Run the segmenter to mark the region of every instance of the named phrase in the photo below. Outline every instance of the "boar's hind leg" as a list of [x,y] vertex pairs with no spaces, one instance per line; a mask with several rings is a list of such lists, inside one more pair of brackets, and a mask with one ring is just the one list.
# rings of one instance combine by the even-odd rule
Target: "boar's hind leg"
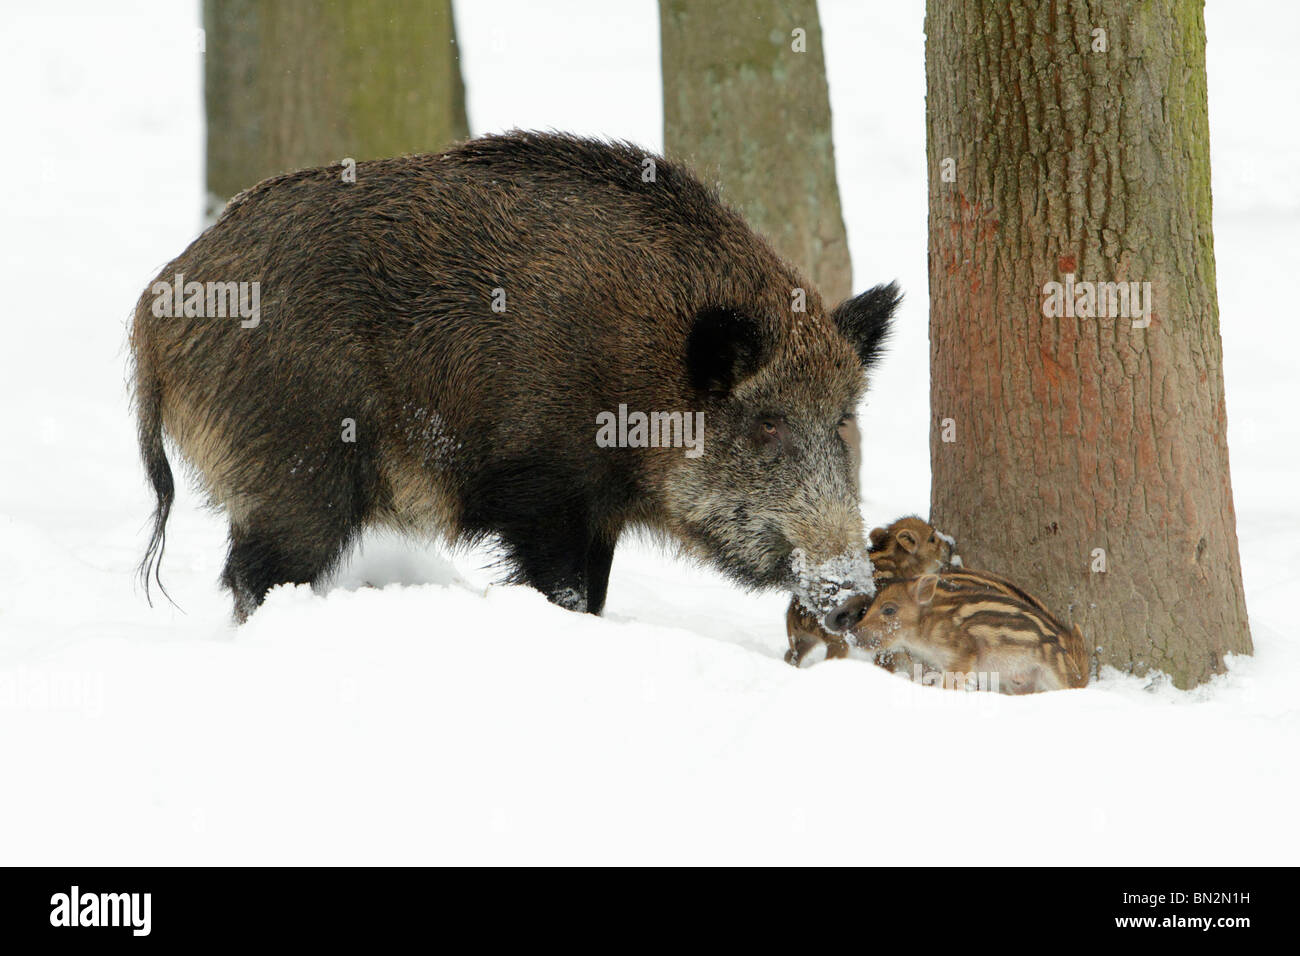
[[242,623],[261,604],[270,588],[282,583],[315,584],[336,565],[348,538],[343,531],[325,527],[310,529],[298,523],[291,526],[287,523],[262,520],[254,519],[243,526],[231,522],[229,553],[221,581],[234,595],[236,621]]

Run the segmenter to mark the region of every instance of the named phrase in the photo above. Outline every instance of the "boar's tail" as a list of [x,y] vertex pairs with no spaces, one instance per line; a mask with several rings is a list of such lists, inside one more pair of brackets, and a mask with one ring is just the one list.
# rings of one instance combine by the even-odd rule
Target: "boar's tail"
[[162,432],[162,394],[161,383],[141,367],[137,379],[137,395],[138,435],[141,453],[147,476],[156,494],[157,502],[153,517],[153,527],[146,551],[138,571],[148,602],[152,606],[150,591],[151,578],[168,601],[175,605],[160,580],[160,567],[165,545],[165,528],[175,496],[173,475],[164,448]]

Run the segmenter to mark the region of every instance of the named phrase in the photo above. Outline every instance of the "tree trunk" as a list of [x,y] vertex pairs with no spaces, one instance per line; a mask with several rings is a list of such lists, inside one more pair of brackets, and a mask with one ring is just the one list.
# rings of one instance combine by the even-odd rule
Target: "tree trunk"
[[410,0],[374,5],[330,0],[310,3],[299,0],[206,0],[204,5],[208,191],[218,204],[268,176],[303,167],[436,150],[469,135],[450,0]]
[[[1223,670],[1225,653],[1251,653],[1230,483],[1212,232],[1204,25],[1200,0],[928,1],[926,62],[930,220],[932,521],[955,536],[968,565],[1007,574],[1083,629],[1100,662],[1128,672],[1165,671],[1184,689]],[[1089,309],[1086,283],[1129,282],[1127,304],[1110,288]]]
[[708,4],[677,0],[660,0],[661,52],[664,93],[665,152],[689,161],[704,176],[719,181],[724,198],[814,283],[829,306],[837,303],[851,291],[851,267],[836,180],[827,83],[815,0],[712,0]]

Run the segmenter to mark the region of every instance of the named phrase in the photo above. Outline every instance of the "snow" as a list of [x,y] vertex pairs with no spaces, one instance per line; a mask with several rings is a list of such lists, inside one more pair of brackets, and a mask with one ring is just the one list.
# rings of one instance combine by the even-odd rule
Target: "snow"
[[876,590],[871,561],[866,553],[855,554],[848,552],[817,562],[812,560],[802,548],[795,548],[791,556],[791,564],[795,579],[795,594],[802,607],[816,616],[821,617],[856,595],[873,596]]
[[[1298,93],[1289,48],[1300,14],[1271,4],[1211,2],[1208,17],[1217,258],[1237,518],[1256,656],[1231,660],[1230,672],[1191,692],[1110,672],[1086,690],[1012,698],[920,688],[855,660],[798,670],[783,663],[785,594],[744,595],[718,576],[634,541],[619,547],[604,619],[566,613],[527,589],[492,585],[491,556],[373,537],[326,595],[283,587],[239,630],[217,583],[224,547],[223,522],[183,491],[170,523],[163,579],[183,609],[148,606],[133,581],[152,505],[137,458],[125,384],[125,322],[142,287],[198,231],[203,204],[198,6],[153,0],[104,6],[89,1],[8,8],[0,41],[3,123],[0,260],[5,298],[0,380],[5,410],[0,475],[0,864],[568,862],[931,863],[941,841],[946,862],[1100,864],[1296,863],[1300,650],[1293,610],[1300,422],[1280,397],[1293,381],[1298,330],[1277,286],[1300,251],[1300,187],[1290,170],[1300,132],[1276,116]],[[868,448],[889,449],[891,467],[864,476],[867,528],[928,507],[923,36],[920,5],[824,1],[823,8],[839,170],[858,288],[897,276],[907,293],[898,332],[859,420]],[[473,128],[555,127],[661,144],[654,3],[541,5],[478,0],[458,10]]]

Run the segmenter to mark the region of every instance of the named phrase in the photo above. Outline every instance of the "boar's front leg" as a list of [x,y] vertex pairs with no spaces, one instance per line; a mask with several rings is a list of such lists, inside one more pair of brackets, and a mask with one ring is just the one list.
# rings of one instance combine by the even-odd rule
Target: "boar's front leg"
[[570,610],[600,614],[605,603],[614,544],[589,529],[586,523],[574,514],[571,524],[546,521],[539,522],[523,534],[502,533],[514,571],[510,580],[534,587],[555,603]]
[[609,577],[615,545],[615,541],[597,533],[589,546],[587,556],[587,610],[594,614],[601,614],[605,604]]
[[465,525],[472,534],[485,533],[499,537],[511,567],[510,582],[529,585],[546,595],[550,601],[568,609],[598,614],[603,610],[617,532],[602,531],[595,501],[584,492],[584,477],[533,462],[483,470],[466,490]]

